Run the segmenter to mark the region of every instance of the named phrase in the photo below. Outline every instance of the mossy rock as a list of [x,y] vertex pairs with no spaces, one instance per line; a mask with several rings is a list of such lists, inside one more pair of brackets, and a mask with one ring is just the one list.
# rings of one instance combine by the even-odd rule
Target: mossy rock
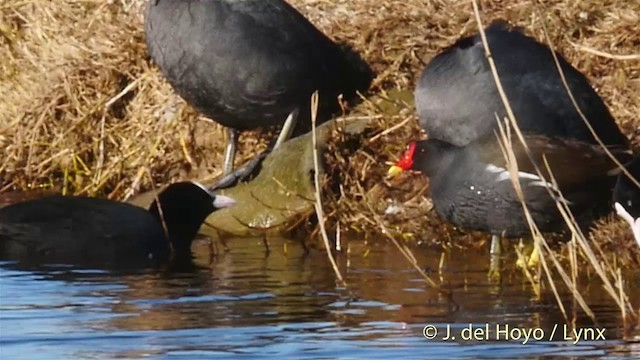
[[[226,234],[237,236],[256,236],[266,233],[283,233],[292,225],[305,218],[314,210],[315,189],[313,181],[314,171],[312,134],[308,133],[288,141],[266,157],[262,165],[262,171],[251,181],[219,192],[237,200],[238,204],[230,208],[217,211],[209,216],[201,228],[201,233],[211,236]],[[318,157],[322,159],[331,130],[339,122],[342,127],[343,120],[334,120],[317,127]],[[368,122],[364,120],[346,122],[344,127],[347,132],[362,132]],[[319,172],[323,173],[322,161]]]

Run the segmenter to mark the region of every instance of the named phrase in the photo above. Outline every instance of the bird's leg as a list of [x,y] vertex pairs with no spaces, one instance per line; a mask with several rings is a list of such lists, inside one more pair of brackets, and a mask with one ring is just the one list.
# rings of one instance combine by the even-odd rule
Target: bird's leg
[[497,235],[492,235],[491,243],[490,248],[490,263],[489,278],[495,281],[499,281],[501,277],[501,237]]
[[209,238],[208,237],[209,256],[209,265],[213,264],[214,260],[214,258],[218,256],[218,250],[215,244],[214,243],[213,239]]
[[501,256],[501,237],[497,235],[492,235],[490,251],[491,256]]
[[233,170],[234,160],[237,147],[238,137],[238,131],[235,129],[227,127],[226,129],[227,137],[227,142],[225,150],[224,167],[224,175],[232,174]]
[[225,150],[224,169],[224,174],[209,190],[218,190],[234,186],[237,183],[255,175],[254,172],[259,171],[262,160],[274,149],[275,149],[288,139],[296,125],[298,115],[299,111],[296,109],[289,114],[275,143],[272,149],[264,152],[260,154],[237,170],[238,171],[234,171],[233,166],[238,139],[238,131],[231,128],[226,128],[227,136],[227,145]]
[[298,113],[299,115],[299,110],[295,108],[288,116],[282,128],[274,146],[273,149],[277,149],[279,146],[290,138],[291,134],[297,123]]
[[527,266],[531,268],[537,266],[540,262],[540,255],[539,248],[534,245],[534,248],[529,257],[527,264]]
[[305,240],[304,241],[304,237],[301,241],[301,243],[304,253],[304,255],[308,255],[309,253],[310,252]]
[[270,253],[270,249],[269,244],[268,242],[266,233],[263,233],[262,236],[262,241],[265,248],[265,257],[268,257]]

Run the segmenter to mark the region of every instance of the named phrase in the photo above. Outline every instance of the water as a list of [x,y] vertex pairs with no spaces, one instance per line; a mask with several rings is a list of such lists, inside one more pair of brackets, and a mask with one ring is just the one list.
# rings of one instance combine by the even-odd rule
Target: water
[[[339,286],[324,254],[314,251],[305,256],[296,242],[271,241],[271,253],[266,257],[260,241],[240,239],[229,242],[231,250],[210,260],[206,245],[197,244],[197,269],[175,273],[148,270],[135,273],[119,273],[63,267],[22,271],[10,263],[0,263],[0,359],[139,359],[261,358],[338,359],[436,358],[449,359],[503,358],[640,358],[640,330],[631,326],[624,328],[617,309],[598,285],[586,286],[584,294],[599,320],[597,328],[605,328],[604,339],[592,339],[576,342],[563,339],[564,319],[551,294],[536,302],[530,288],[517,270],[506,270],[501,286],[487,282],[487,261],[485,249],[452,253],[442,274],[437,274],[440,253],[426,249],[414,249],[418,260],[432,275],[452,289],[452,301],[427,286],[416,271],[412,270],[396,249],[383,243],[372,245],[353,241],[337,259],[353,294]],[[496,339],[496,325],[504,332],[507,326],[546,335],[544,340],[515,340]],[[489,327],[489,335],[476,334],[476,339],[462,339],[471,324],[475,332]],[[426,340],[422,333],[426,326],[433,326],[438,333],[433,340]],[[595,328],[589,320],[578,314],[575,327]],[[569,296],[563,293],[568,309],[573,309]],[[445,341],[447,330],[457,339]],[[551,342],[547,340],[555,326],[557,331]]]

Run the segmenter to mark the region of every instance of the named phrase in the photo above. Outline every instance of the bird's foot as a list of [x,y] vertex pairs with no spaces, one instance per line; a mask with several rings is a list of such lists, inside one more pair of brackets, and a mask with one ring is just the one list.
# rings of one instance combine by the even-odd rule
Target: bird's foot
[[248,181],[254,178],[260,171],[262,162],[271,151],[267,150],[252,159],[240,167],[228,174],[224,175],[215,182],[209,189],[211,191],[221,190],[235,186],[239,183]]

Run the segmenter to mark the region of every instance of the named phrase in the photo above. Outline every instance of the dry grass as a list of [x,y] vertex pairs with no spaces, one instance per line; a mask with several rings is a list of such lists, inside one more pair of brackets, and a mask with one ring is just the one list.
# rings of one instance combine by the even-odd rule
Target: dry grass
[[[221,172],[224,136],[221,127],[200,116],[174,94],[147,57],[142,20],[143,0],[88,1],[8,0],[0,4],[0,89],[0,147],[4,150],[0,163],[0,192],[11,189],[51,188],[69,193],[95,195],[121,199],[133,193],[179,179],[213,177]],[[464,233],[439,222],[430,210],[426,182],[415,177],[391,184],[385,181],[386,162],[395,160],[409,140],[421,136],[412,103],[396,100],[394,106],[366,102],[363,112],[377,120],[369,133],[359,137],[349,137],[336,130],[328,161],[333,185],[327,195],[327,215],[345,229],[366,233],[377,233],[375,216],[382,216],[389,230],[421,242],[444,242],[478,247],[477,235]],[[541,22],[545,20],[553,44],[569,61],[586,75],[610,108],[617,121],[637,147],[640,143],[640,61],[637,57],[640,44],[640,2],[622,0],[546,1],[540,5],[532,0],[500,1],[481,1],[484,23],[501,17],[543,40]],[[470,1],[442,1],[297,0],[291,2],[334,39],[354,45],[378,74],[371,93],[384,97],[387,92],[412,89],[425,63],[440,50],[477,29]],[[631,238],[626,222],[607,221],[590,236],[607,246],[619,243],[621,239]],[[256,133],[243,136],[239,163],[264,144]],[[383,215],[390,204],[401,204],[405,211],[394,215]]]
[[[0,62],[0,92],[4,95],[0,104],[0,145],[4,150],[0,165],[0,189],[23,189],[43,187],[54,187],[68,193],[98,195],[120,198],[137,190],[151,188],[151,182],[164,183],[181,178],[198,178],[218,172],[222,160],[223,134],[220,128],[201,118],[176,95],[148,60],[144,39],[141,1],[64,1],[60,2],[11,0],[0,5],[0,52],[10,55]],[[256,143],[252,137],[246,137],[248,143]]]

